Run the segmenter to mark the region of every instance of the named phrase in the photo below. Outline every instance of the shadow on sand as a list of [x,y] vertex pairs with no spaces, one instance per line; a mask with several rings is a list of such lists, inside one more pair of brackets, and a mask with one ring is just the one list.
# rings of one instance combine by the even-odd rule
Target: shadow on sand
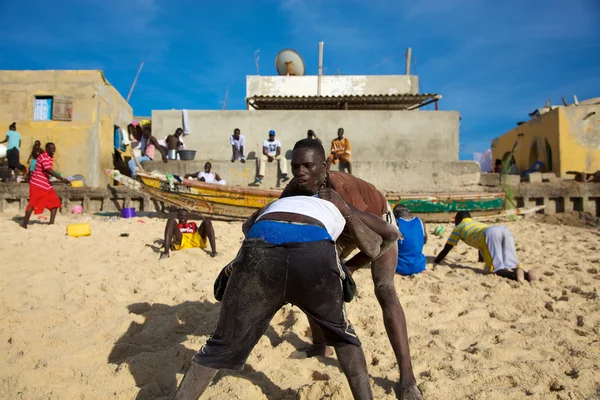
[[[190,301],[173,306],[163,304],[135,303],[128,306],[129,312],[144,317],[144,321],[140,323],[133,321],[127,330],[115,344],[108,358],[108,362],[117,365],[116,374],[128,371],[132,375],[139,390],[136,399],[169,399],[175,392],[177,384],[177,374],[186,372],[194,355],[198,349],[190,349],[183,345],[189,335],[198,336],[210,336],[219,317],[220,304],[208,301]],[[292,389],[283,389],[274,383],[263,373],[255,370],[251,365],[247,364],[242,371],[220,370],[213,380],[213,384],[227,376],[233,376],[246,379],[261,389],[265,396],[270,399],[297,399],[297,392]],[[307,347],[308,343],[289,330],[297,321],[292,312],[280,324],[287,331],[281,337],[270,325],[265,333],[274,348],[283,342],[287,341],[298,350]],[[320,357],[321,363],[338,366],[336,359]]]

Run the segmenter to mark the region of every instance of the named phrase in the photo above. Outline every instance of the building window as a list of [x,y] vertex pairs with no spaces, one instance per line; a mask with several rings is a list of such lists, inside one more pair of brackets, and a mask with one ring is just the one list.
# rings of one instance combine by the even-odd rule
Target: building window
[[46,121],[50,120],[63,121],[72,121],[73,105],[73,97],[69,96],[35,96],[34,109],[34,114],[33,119],[36,121]]
[[39,121],[52,120],[52,112],[53,96],[35,96],[34,115],[34,120]]

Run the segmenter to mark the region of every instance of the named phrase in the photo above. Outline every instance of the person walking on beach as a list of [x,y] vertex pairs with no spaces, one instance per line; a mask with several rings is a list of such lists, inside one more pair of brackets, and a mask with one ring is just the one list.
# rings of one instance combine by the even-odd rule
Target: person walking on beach
[[29,163],[29,168],[28,175],[30,178],[35,169],[36,164],[38,156],[43,152],[42,148],[41,147],[41,142],[38,140],[36,140],[33,146],[29,157],[27,161],[28,165]]
[[521,282],[526,281],[534,281],[537,277],[534,270],[525,271],[521,269],[520,264],[517,258],[514,239],[512,234],[507,227],[501,226],[490,226],[473,220],[469,212],[465,211],[459,211],[455,217],[455,227],[443,250],[439,253],[434,262],[435,264],[439,264],[458,243],[461,239],[470,246],[479,250],[480,254],[483,254],[483,260],[485,264],[484,271],[485,274],[494,274],[502,277]]
[[177,214],[177,219],[173,217],[169,218],[166,225],[163,247],[164,249],[160,256],[160,260],[169,257],[169,250],[180,250],[194,248],[206,249],[207,240],[210,244],[211,248],[211,257],[215,257],[217,253],[216,248],[216,242],[214,230],[212,225],[212,221],[208,218],[204,218],[199,228],[195,222],[188,222],[188,212],[184,209],[180,209]]
[[245,140],[245,136],[241,134],[240,129],[236,128],[234,131],[233,135],[230,136],[230,144],[232,147],[232,155],[231,162],[234,162],[239,159],[241,163],[245,163],[246,159],[244,153]]
[[289,180],[287,170],[287,161],[284,156],[281,155],[281,142],[275,139],[276,134],[274,130],[270,130],[268,139],[264,140],[262,154],[259,160],[259,170],[257,180],[258,183],[262,183],[264,176],[267,162],[277,161],[282,175],[282,181],[285,182]]
[[[403,399],[408,400],[423,399],[417,387],[412,367],[405,316],[394,285],[394,278],[398,257],[397,241],[400,237],[400,233],[394,220],[391,208],[383,194],[368,182],[344,173],[327,171],[327,164],[323,147],[320,142],[310,139],[302,139],[295,144],[292,155],[292,173],[294,177],[283,191],[281,198],[303,195],[312,197],[323,187],[334,189],[348,205],[361,212],[364,217],[363,222],[383,239],[379,254],[373,258],[362,251],[346,262],[346,267],[352,272],[371,263],[371,272],[375,287],[375,293],[383,312],[384,324],[400,370],[400,392]],[[312,331],[313,344],[306,352],[308,356],[324,355],[329,352],[319,326],[309,317]],[[346,228],[336,242],[340,259],[345,260],[357,246],[357,238]]]
[[[322,189],[319,195],[329,199],[305,196],[296,196],[279,199],[260,210],[253,219],[243,225],[246,236],[238,255],[232,263],[231,274],[227,282],[217,325],[211,337],[195,356],[174,397],[175,400],[195,400],[203,393],[219,369],[241,370],[251,352],[265,331],[276,312],[287,303],[298,306],[322,328],[326,342],[334,347],[342,370],[346,376],[354,399],[372,399],[365,357],[360,342],[353,327],[346,317],[344,306],[343,282],[347,273],[339,262],[334,243],[347,224],[351,224],[360,238],[370,242],[375,237],[354,215],[353,210],[332,189]],[[377,237],[378,241],[371,242],[372,251],[378,251],[381,238]]]
[[7,146],[6,158],[7,156],[9,171],[9,181],[13,182],[17,182],[17,171],[22,168],[20,161],[20,156],[21,136],[16,130],[16,123],[14,122],[9,126],[9,130],[7,131],[5,139],[0,143],[4,143],[8,142],[6,148]]
[[412,215],[406,206],[402,204],[398,204],[394,208],[393,212],[400,231],[403,237],[398,242],[398,262],[396,268],[396,272],[401,275],[407,276],[419,273],[426,269],[426,258],[423,252],[424,245],[427,241],[427,235],[423,221],[419,218]]
[[329,170],[332,164],[336,164],[339,160],[341,163],[341,167],[347,169],[348,173],[352,175],[351,154],[351,145],[349,139],[344,138],[344,129],[339,127],[337,134],[337,138],[332,141],[331,146],[330,154],[327,160],[327,170]]
[[62,177],[53,170],[54,155],[56,151],[56,146],[52,143],[47,143],[44,152],[38,156],[35,168],[29,183],[30,191],[30,199],[26,211],[22,227],[26,229],[33,211],[37,215],[43,213],[44,209],[50,210],[51,215],[49,224],[54,224],[57,211],[61,207],[61,203],[54,189],[50,183],[50,175],[64,183],[71,184],[68,180]]

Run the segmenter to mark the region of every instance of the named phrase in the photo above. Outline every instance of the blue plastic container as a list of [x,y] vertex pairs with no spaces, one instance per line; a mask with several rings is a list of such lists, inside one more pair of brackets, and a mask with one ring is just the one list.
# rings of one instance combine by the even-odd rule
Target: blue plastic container
[[136,217],[136,215],[135,208],[123,208],[121,214],[123,218],[132,218]]

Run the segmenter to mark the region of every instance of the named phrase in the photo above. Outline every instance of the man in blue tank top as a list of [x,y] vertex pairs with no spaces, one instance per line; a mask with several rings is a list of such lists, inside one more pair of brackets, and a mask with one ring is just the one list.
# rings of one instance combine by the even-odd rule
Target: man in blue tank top
[[397,221],[399,229],[403,236],[398,242],[398,261],[396,269],[397,273],[403,275],[411,275],[419,273],[426,269],[426,258],[423,252],[424,245],[427,241],[427,236],[424,223],[417,217],[412,216],[406,205],[399,204],[395,206],[393,211]]

